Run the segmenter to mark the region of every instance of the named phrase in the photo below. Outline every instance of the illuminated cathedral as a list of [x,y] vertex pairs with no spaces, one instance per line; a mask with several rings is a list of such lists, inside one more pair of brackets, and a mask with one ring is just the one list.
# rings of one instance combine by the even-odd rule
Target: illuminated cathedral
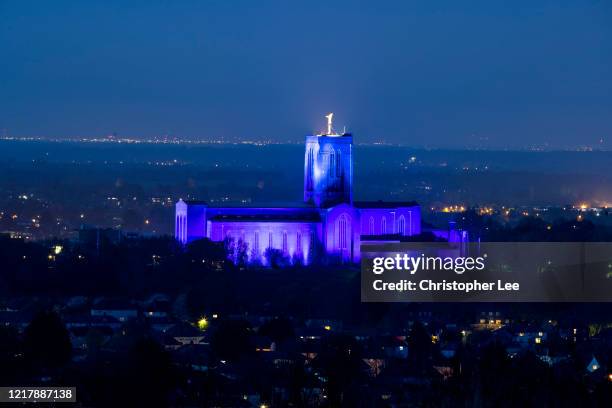
[[[353,201],[353,136],[349,133],[336,133],[332,127],[333,114],[329,113],[327,131],[306,137],[304,163],[304,203],[291,207],[212,207],[203,202],[179,200],[176,205],[175,222],[175,236],[183,245],[203,237],[215,241],[240,242],[250,262],[269,263],[270,249],[293,263],[309,264],[318,257],[324,257],[342,262],[358,262],[360,258],[360,244],[365,243],[399,242],[406,237],[421,234],[421,214],[419,204],[410,202]],[[449,240],[457,240],[456,231],[441,232]]]

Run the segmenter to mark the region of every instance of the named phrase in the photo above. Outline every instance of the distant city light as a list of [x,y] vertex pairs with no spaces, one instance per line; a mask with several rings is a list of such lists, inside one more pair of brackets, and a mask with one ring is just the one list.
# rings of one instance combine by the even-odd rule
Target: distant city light
[[451,206],[446,206],[441,209],[442,212],[447,213],[465,212],[466,208],[465,206],[461,205],[449,205]]
[[209,322],[208,321],[205,317],[202,317],[202,318],[198,320],[197,325],[200,330],[205,330],[208,326]]

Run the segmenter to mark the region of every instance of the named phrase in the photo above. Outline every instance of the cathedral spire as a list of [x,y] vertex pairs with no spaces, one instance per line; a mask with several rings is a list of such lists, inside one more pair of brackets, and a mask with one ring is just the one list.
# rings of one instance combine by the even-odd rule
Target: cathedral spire
[[332,135],[333,129],[332,122],[333,124],[333,113],[330,113],[324,117],[328,118],[327,119],[327,135]]

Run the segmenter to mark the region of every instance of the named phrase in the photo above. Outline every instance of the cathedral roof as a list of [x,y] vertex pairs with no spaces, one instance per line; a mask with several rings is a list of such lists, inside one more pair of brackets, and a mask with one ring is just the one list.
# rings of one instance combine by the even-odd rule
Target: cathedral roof
[[414,201],[396,202],[387,202],[378,200],[380,201],[356,201],[352,203],[355,208],[366,209],[389,209],[405,207],[411,207],[418,206],[418,203]]
[[277,214],[260,214],[256,213],[250,214],[223,214],[217,215],[211,218],[212,221],[237,222],[320,222],[321,220],[320,214],[317,212],[308,213],[301,212],[293,214],[289,213]]

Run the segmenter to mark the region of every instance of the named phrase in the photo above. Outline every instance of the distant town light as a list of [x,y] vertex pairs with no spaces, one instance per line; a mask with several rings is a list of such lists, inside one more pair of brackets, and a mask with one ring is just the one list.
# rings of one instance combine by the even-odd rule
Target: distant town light
[[332,329],[330,325],[325,325],[324,328],[326,331],[331,331],[331,329]]
[[197,325],[200,330],[205,330],[208,326],[208,320],[204,317],[202,317],[199,321],[198,319]]

